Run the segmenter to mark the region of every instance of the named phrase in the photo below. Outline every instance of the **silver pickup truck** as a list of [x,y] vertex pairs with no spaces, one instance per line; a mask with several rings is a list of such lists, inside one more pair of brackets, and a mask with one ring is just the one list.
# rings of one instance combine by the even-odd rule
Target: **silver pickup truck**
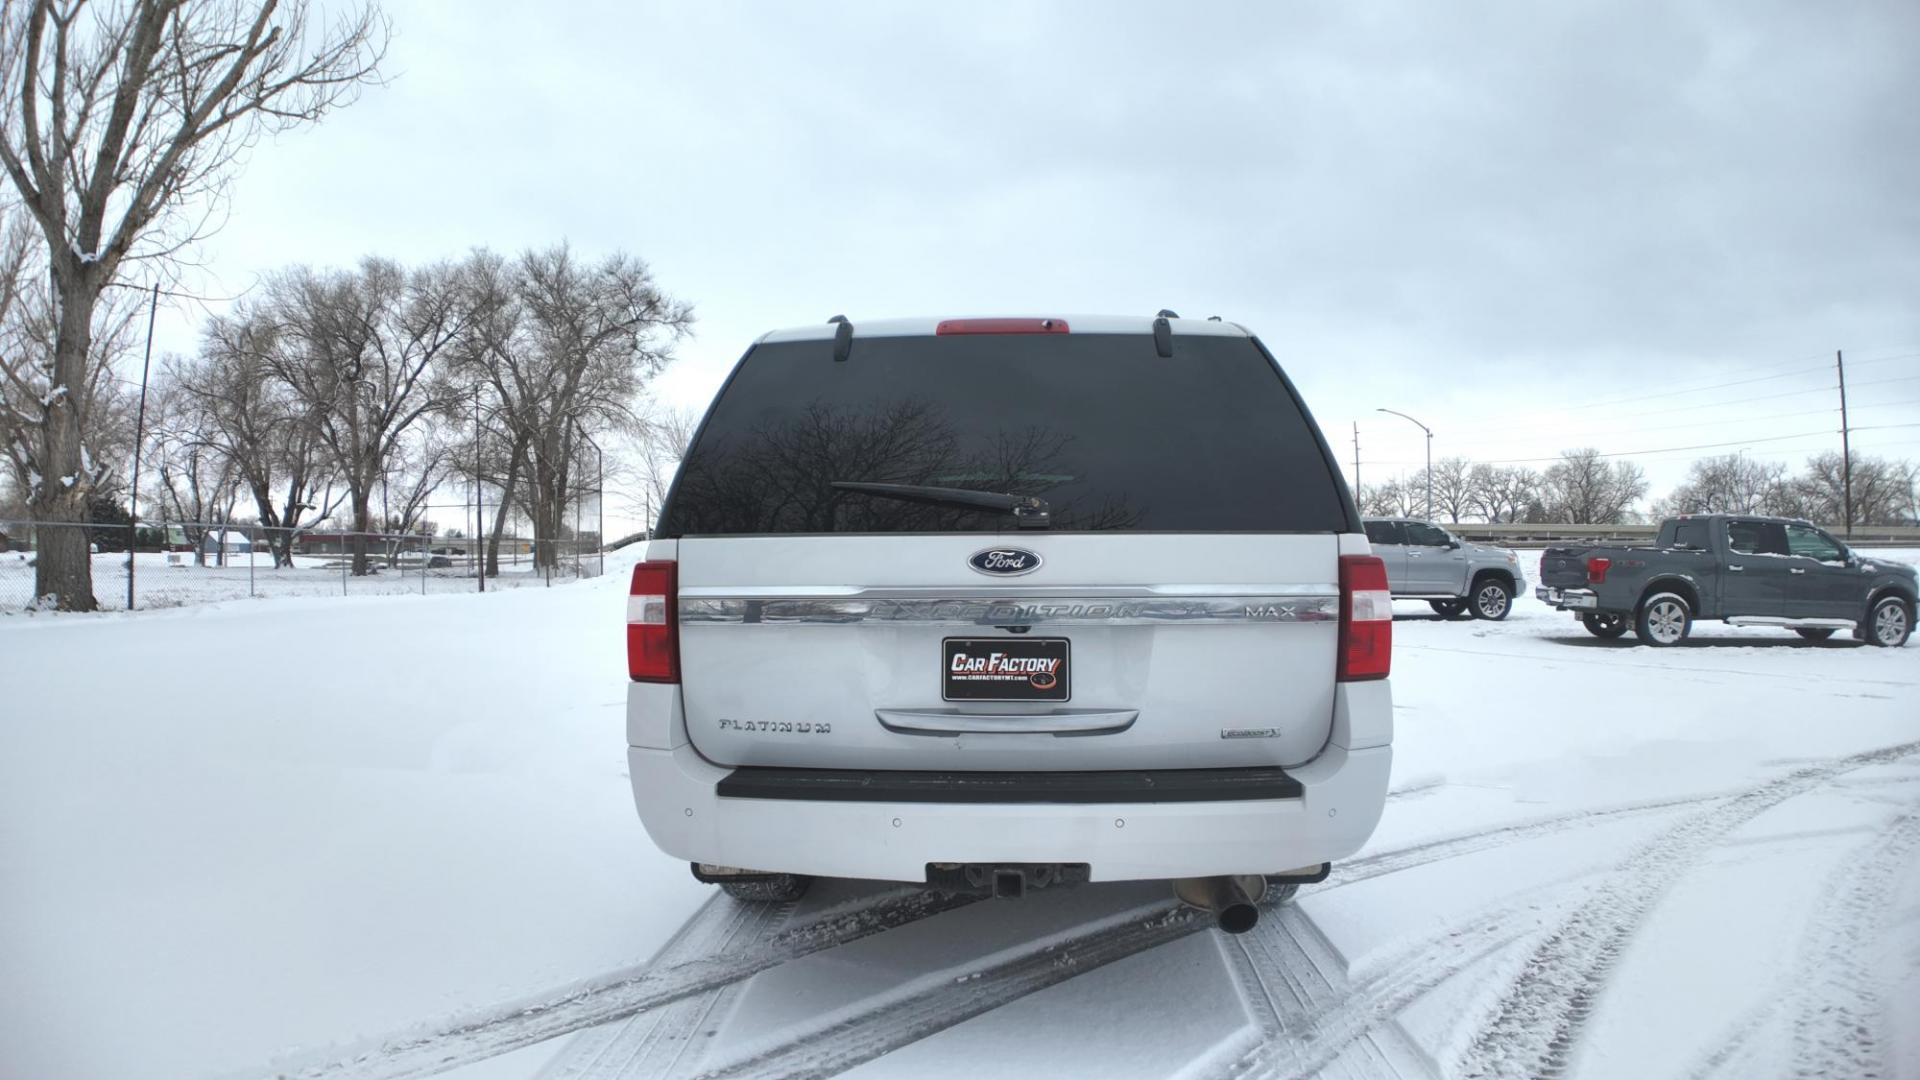
[[1467,543],[1429,522],[1397,518],[1373,518],[1363,521],[1373,552],[1386,563],[1390,591],[1395,598],[1428,600],[1435,612],[1448,619],[1470,612],[1474,617],[1492,620],[1505,619],[1515,598],[1526,585],[1516,554],[1501,549]]
[[1645,645],[1670,646],[1685,640],[1695,619],[1719,619],[1735,625],[1777,626],[1816,642],[1847,628],[1862,642],[1893,648],[1904,644],[1913,629],[1917,572],[1903,563],[1861,556],[1810,522],[1739,514],[1674,517],[1664,522],[1653,545],[1550,548],[1542,554],[1539,600],[1577,614],[1588,631],[1602,638],[1620,637],[1631,628]]

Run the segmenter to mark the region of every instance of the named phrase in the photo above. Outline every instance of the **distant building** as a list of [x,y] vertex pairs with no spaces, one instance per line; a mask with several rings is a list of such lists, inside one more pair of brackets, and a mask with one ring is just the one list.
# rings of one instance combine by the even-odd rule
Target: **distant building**
[[252,540],[246,534],[231,530],[210,530],[201,540],[201,550],[205,555],[217,557],[224,553],[230,556],[240,554],[251,554],[253,549]]

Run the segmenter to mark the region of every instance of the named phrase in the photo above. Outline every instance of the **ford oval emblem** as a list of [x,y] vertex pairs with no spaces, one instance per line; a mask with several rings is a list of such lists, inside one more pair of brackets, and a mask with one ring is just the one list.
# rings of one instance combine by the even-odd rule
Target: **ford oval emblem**
[[970,566],[981,573],[998,576],[1014,576],[1027,574],[1039,569],[1043,560],[1038,554],[1024,549],[1005,547],[985,549],[974,554],[967,560]]

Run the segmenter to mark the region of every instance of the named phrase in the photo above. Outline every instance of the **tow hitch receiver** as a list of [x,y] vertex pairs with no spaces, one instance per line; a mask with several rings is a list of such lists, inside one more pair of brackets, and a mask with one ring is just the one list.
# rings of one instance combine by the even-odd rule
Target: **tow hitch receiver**
[[931,863],[927,866],[927,883],[932,889],[952,894],[972,894],[1004,899],[1020,899],[1031,889],[1085,883],[1089,878],[1088,864],[1035,864],[1029,863],[985,864]]

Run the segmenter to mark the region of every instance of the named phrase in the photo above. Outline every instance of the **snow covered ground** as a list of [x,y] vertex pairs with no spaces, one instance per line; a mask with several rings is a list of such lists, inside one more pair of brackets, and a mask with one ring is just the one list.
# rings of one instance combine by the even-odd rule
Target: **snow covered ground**
[[1920,831],[1920,643],[1895,652],[1705,623],[1686,647],[1663,651],[1594,638],[1526,597],[1506,623],[1443,622],[1406,603],[1396,627],[1396,793],[1369,849],[1240,938],[1222,937],[1153,883],[1045,891],[1020,902],[951,903],[889,885],[825,883],[797,905],[756,912],[713,897],[650,847],[632,814],[623,770],[620,573],[593,582],[493,595],[279,599],[120,615],[0,619],[0,1076],[459,1076],[950,1075],[958,1067],[1112,1076],[1357,1075],[1665,1076],[1920,1075]]

